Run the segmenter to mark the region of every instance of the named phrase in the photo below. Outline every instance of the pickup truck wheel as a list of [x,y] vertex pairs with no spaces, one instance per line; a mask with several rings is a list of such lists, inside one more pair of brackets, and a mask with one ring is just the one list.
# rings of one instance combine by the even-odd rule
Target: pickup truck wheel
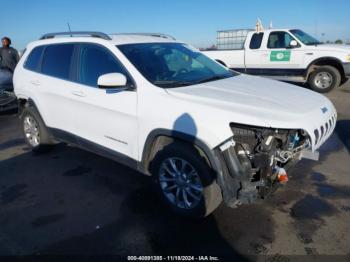
[[159,151],[152,163],[151,171],[155,181],[156,188],[161,198],[165,203],[169,207],[178,214],[196,218],[205,217],[215,210],[222,201],[221,191],[213,176],[210,168],[206,161],[194,148],[174,144],[165,147],[163,150]]
[[308,81],[309,84],[311,89],[317,92],[321,93],[325,93],[330,91],[334,88],[339,86],[341,81],[341,76],[338,70],[335,68],[331,66],[321,66],[311,73],[311,74]]
[[39,115],[35,110],[30,107],[25,107],[22,112],[20,117],[22,126],[22,131],[27,145],[31,148],[33,152],[42,152],[47,150],[52,143],[50,136],[44,124]]

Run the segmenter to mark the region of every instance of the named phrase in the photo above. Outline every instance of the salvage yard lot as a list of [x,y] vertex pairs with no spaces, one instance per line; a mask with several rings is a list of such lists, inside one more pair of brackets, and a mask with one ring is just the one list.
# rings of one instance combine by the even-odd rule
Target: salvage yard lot
[[350,106],[350,82],[344,87],[327,94],[338,110],[338,123],[333,135],[320,150],[321,158],[319,162],[304,160],[289,174],[290,180],[287,185],[280,188],[269,198],[252,205],[242,206],[236,209],[231,209],[223,205],[210,216],[203,220],[195,221],[177,217],[164,208],[152,190],[150,179],[130,169],[112,161],[68,145],[60,144],[47,154],[34,154],[28,150],[20,133],[18,119],[15,115],[0,115],[0,255],[57,254],[85,254],[152,255],[190,255],[194,254],[226,256],[272,255],[268,258],[282,259],[286,255],[306,255],[313,256],[318,254],[339,255],[350,255]]

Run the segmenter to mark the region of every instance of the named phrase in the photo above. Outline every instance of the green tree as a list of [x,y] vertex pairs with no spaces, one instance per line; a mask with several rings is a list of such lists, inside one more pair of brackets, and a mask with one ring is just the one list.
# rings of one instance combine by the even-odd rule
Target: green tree
[[343,41],[340,39],[339,39],[335,41],[335,44],[343,44]]

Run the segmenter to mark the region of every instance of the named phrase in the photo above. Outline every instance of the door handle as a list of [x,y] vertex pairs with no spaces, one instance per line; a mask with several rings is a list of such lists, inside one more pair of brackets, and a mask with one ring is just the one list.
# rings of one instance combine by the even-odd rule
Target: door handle
[[79,97],[85,97],[86,96],[84,92],[80,91],[73,91],[72,94]]
[[37,80],[33,80],[29,82],[31,83],[31,84],[35,86],[40,86],[40,82]]

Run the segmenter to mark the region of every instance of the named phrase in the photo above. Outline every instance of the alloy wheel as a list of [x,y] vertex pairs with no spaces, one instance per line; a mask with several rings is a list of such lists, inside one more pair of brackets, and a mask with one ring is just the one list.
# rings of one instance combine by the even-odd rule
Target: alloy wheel
[[192,209],[196,207],[201,200],[203,193],[203,187],[198,173],[192,165],[184,159],[176,157],[172,157],[164,160],[160,166],[159,175],[159,182],[163,193],[170,202],[171,203],[179,208],[186,209]]
[[40,143],[40,136],[39,129],[38,125],[36,121],[32,116],[28,115],[24,117],[23,121],[23,125],[25,137],[30,145],[34,147],[38,146]]

